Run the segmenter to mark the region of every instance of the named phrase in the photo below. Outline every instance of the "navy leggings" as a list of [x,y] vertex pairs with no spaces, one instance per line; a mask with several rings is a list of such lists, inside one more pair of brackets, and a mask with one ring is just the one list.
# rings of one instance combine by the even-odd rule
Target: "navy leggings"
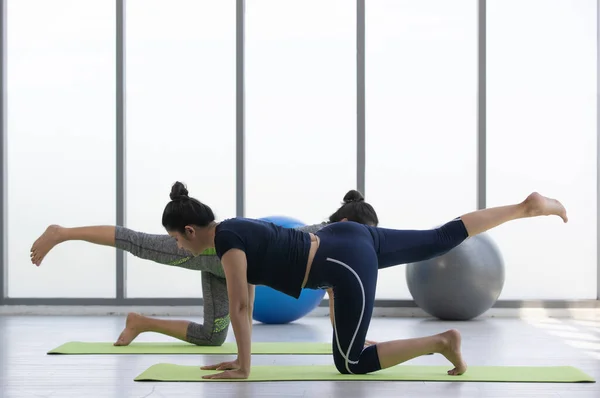
[[320,239],[320,245],[313,261],[309,278],[305,287],[314,289],[332,287],[334,292],[334,323],[333,352],[335,365],[339,372],[345,374],[364,374],[381,369],[376,346],[364,348],[364,344],[371,319],[377,282],[378,269],[429,259],[444,254],[464,241],[469,236],[461,219],[457,218],[437,228],[429,230],[398,230],[373,227],[353,222],[339,222],[328,225],[316,233]]

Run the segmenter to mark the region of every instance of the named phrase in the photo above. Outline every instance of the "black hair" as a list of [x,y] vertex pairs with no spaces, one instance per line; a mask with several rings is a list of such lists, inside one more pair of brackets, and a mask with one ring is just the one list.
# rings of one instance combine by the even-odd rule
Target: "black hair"
[[165,207],[162,217],[162,225],[169,232],[173,231],[185,233],[185,226],[192,225],[203,227],[207,226],[215,220],[214,214],[211,208],[207,205],[202,203],[196,199],[188,196],[188,191],[183,183],[176,181],[171,188],[170,197],[171,201]]
[[365,202],[362,194],[356,190],[349,190],[343,198],[343,204],[338,210],[329,217],[329,222],[338,222],[345,218],[351,221],[369,225],[377,226],[379,223],[378,217],[373,207],[369,203]]

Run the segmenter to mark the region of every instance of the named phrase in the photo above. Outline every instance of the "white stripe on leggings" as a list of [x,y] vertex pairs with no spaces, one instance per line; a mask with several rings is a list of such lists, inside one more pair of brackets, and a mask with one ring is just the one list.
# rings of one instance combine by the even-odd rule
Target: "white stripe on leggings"
[[361,280],[357,273],[350,267],[346,264],[340,261],[331,258],[327,258],[326,260],[341,265],[350,271],[356,278],[358,282],[361,289],[362,299],[362,307],[361,312],[358,323],[353,336],[349,345],[347,353],[344,354],[339,341],[336,324],[335,315],[334,316],[334,330],[338,349],[345,361],[345,365],[348,372],[352,374],[353,372],[349,369],[349,364],[357,364],[359,361],[351,361],[349,358],[350,350],[351,350],[362,321],[364,315],[365,305],[365,294],[363,285]]

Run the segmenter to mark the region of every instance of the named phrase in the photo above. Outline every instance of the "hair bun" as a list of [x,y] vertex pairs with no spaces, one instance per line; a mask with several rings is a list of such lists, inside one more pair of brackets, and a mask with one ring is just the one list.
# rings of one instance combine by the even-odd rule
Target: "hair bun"
[[346,193],[346,194],[343,199],[344,203],[363,201],[364,199],[363,195],[358,191],[356,190],[351,190]]
[[188,192],[184,184],[178,181],[173,184],[170,195],[170,199],[174,201],[181,200],[189,199]]

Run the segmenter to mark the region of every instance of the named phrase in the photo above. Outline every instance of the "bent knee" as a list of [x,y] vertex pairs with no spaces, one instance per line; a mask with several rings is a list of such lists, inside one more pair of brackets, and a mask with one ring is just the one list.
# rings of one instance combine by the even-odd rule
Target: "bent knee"
[[202,325],[194,323],[190,323],[188,328],[188,332],[186,338],[187,342],[199,346],[221,346],[225,342],[227,335],[228,331],[227,327],[218,331],[209,331]]
[[211,346],[221,346],[225,342],[227,335],[228,328],[219,332],[213,333],[210,340]]
[[343,365],[339,365],[336,360],[335,367],[336,365],[336,368],[340,374],[351,374],[351,372],[346,369],[345,364]]
[[356,363],[350,363],[346,364],[344,360],[341,364],[336,361],[335,365],[337,370],[342,374],[365,374],[370,373],[374,371],[379,370],[379,363],[375,366],[371,363],[367,363],[367,361],[359,361]]
[[364,348],[358,357],[358,360],[354,361],[351,360],[347,361],[338,353],[334,354],[334,362],[337,370],[342,374],[365,374],[380,370],[381,367],[376,347],[375,345]]
[[188,335],[186,341],[197,346],[219,346],[223,345],[226,339],[226,333],[222,333],[218,334],[214,334],[209,336],[200,336]]

